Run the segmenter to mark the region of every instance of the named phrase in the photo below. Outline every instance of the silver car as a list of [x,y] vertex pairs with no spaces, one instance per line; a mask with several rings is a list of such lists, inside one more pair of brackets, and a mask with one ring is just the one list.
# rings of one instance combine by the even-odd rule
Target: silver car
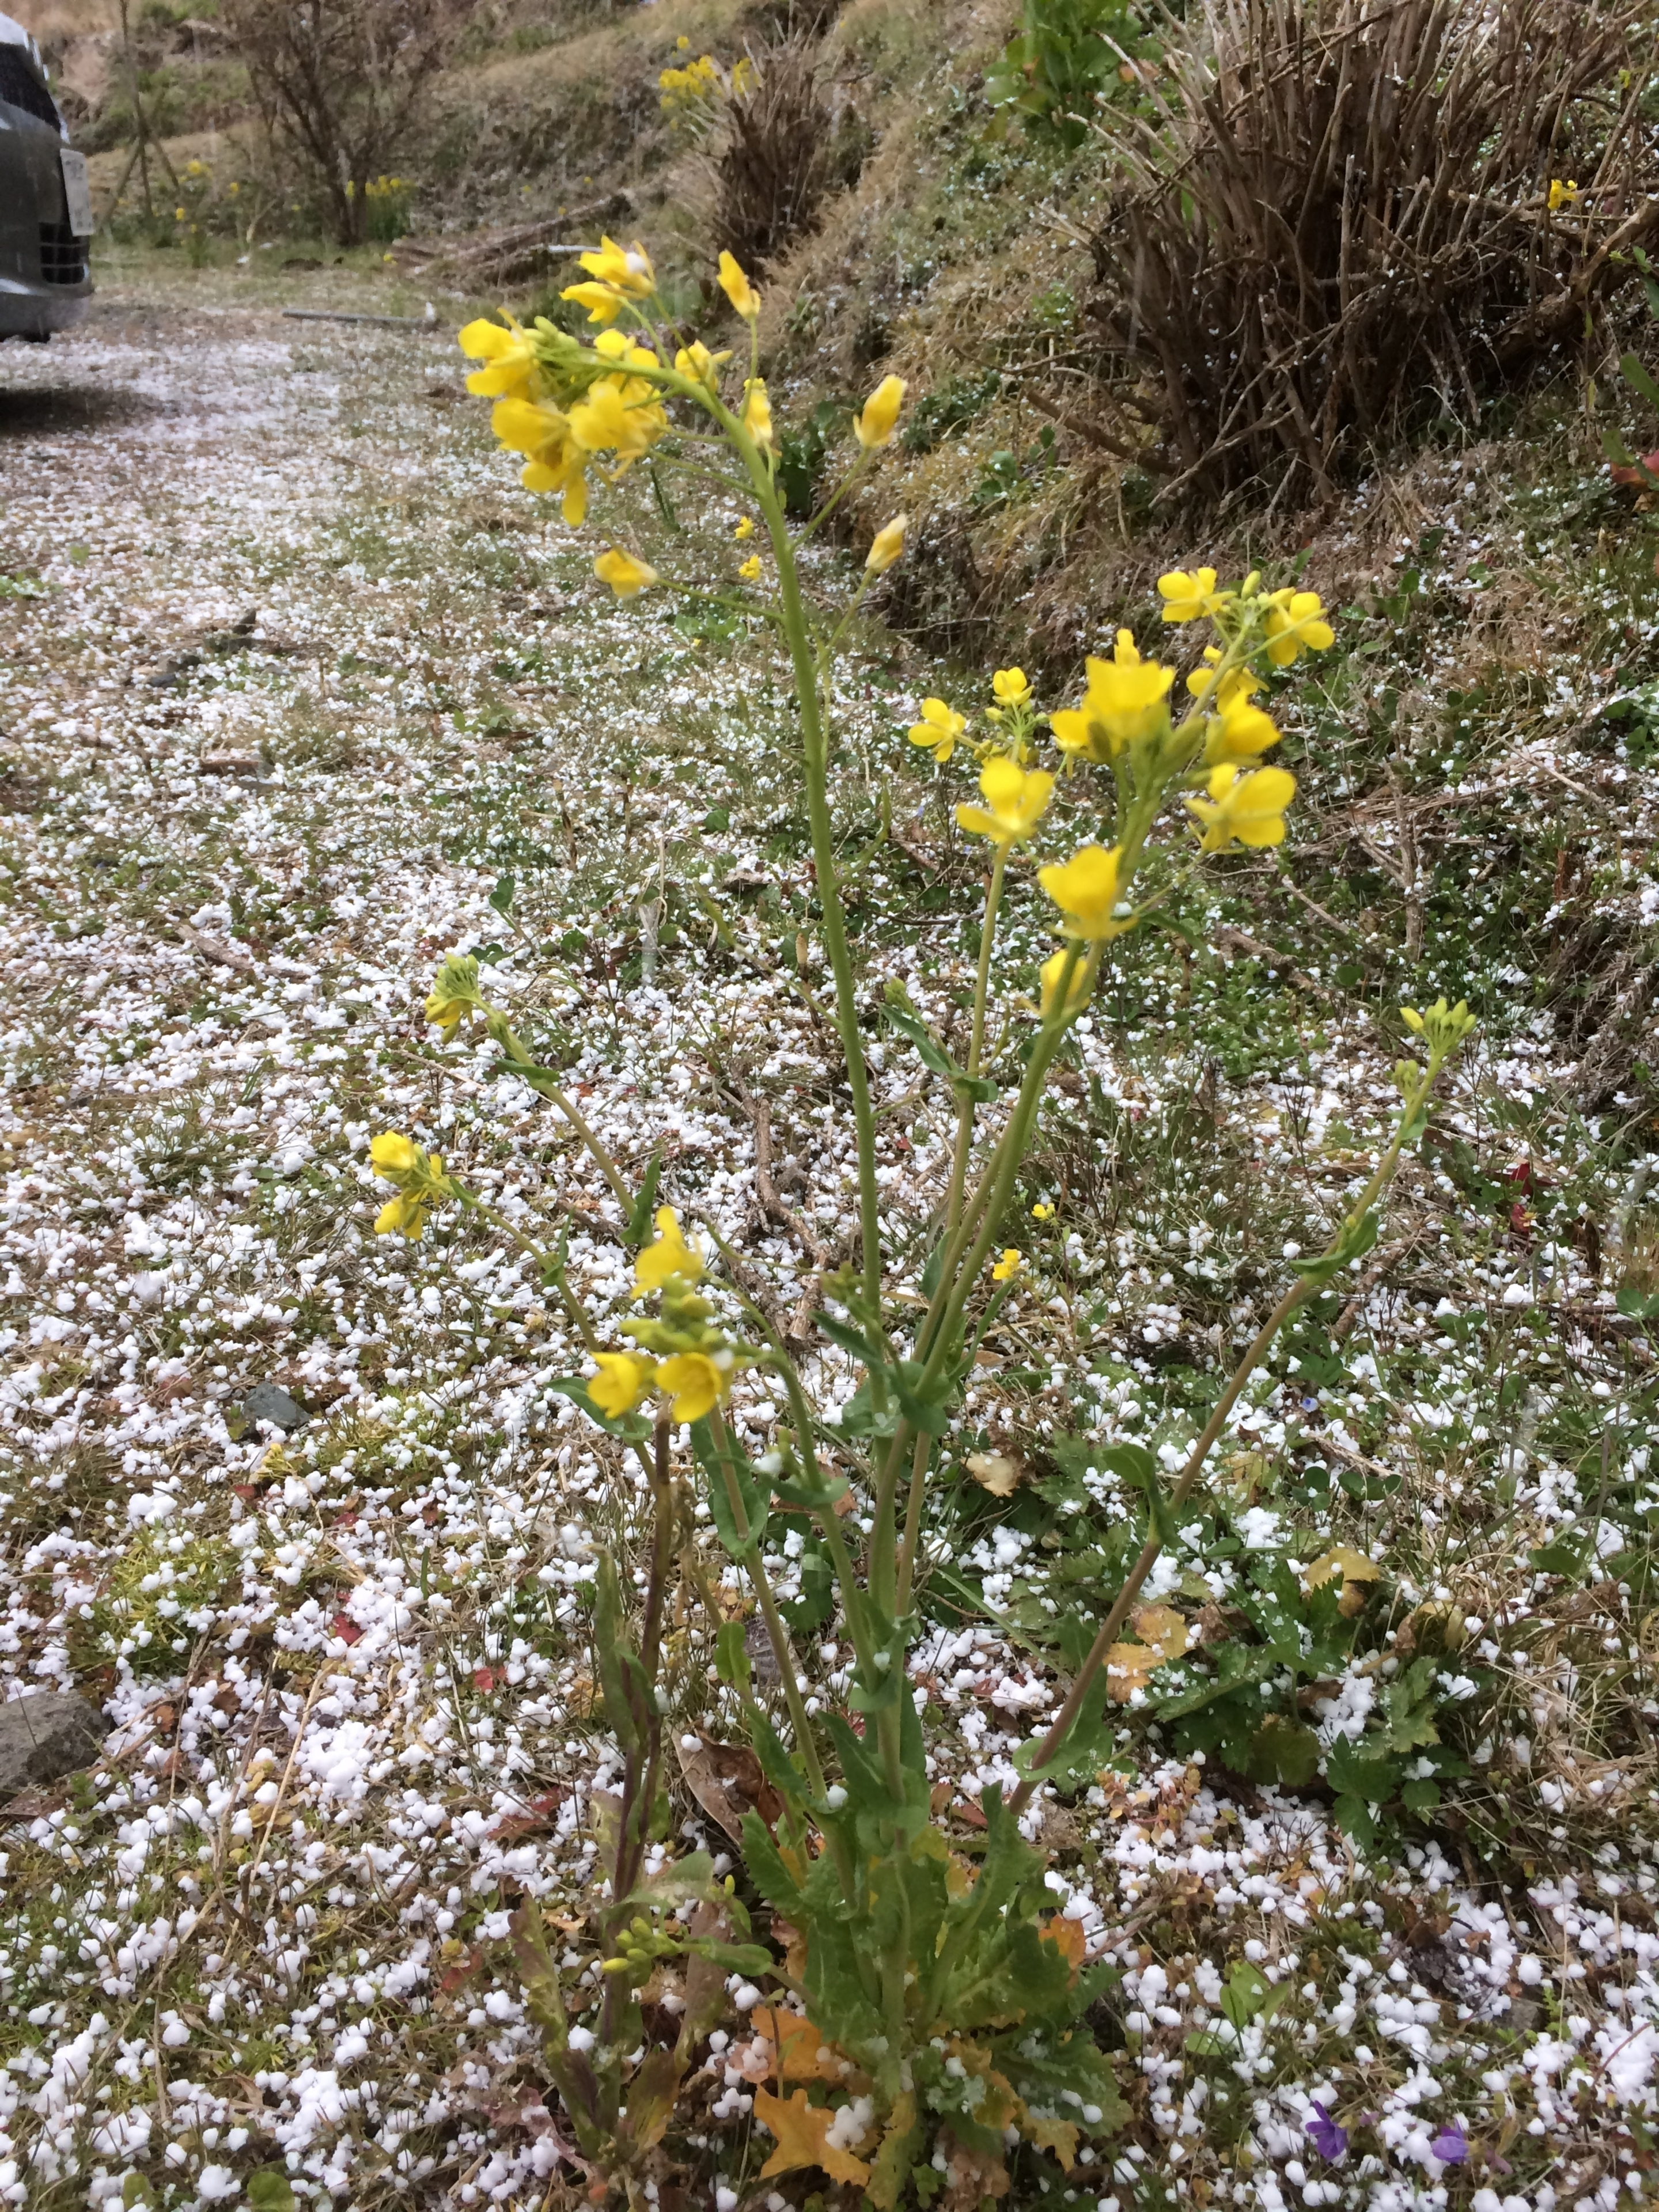
[[0,340],[14,337],[41,342],[80,320],[91,289],[87,253],[93,222],[85,159],[70,146],[33,39],[14,20],[0,15]]

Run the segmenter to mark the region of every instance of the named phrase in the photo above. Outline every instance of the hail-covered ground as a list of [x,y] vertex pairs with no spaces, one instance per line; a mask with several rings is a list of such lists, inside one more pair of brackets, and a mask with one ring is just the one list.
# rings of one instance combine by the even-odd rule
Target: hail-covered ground
[[[507,1942],[526,1896],[564,1936],[573,2026],[594,2002],[592,1795],[614,1778],[587,1640],[596,1548],[632,1566],[643,1495],[628,1463],[553,1385],[589,1370],[575,1332],[523,1238],[564,1248],[568,1281],[606,1342],[631,1293],[619,1205],[568,1127],[467,1032],[447,1038],[421,1005],[440,958],[476,951],[498,1001],[634,1180],[660,1154],[661,1196],[718,1232],[781,1328],[809,1335],[817,1276],[853,1253],[854,1163],[821,962],[787,688],[747,608],[730,526],[632,491],[622,514],[670,580],[617,604],[518,487],[441,339],[117,296],[72,340],[0,363],[5,944],[0,1680],[16,1698],[74,1690],[110,1729],[93,1768],[0,1811],[0,2199],[20,2206],[562,2202],[573,2170]],[[1503,555],[1479,535],[1477,474],[1443,483],[1443,524],[1349,613],[1376,659],[1331,680],[1297,724],[1308,802],[1276,874],[1273,855],[1172,905],[1083,1023],[1005,1237],[1024,1267],[941,1458],[913,1660],[939,1811],[971,1850],[978,1794],[1057,1704],[1140,1509],[1121,1446],[1175,1465],[1213,1395],[1218,1364],[1318,1248],[1385,1139],[1401,1038],[1394,978],[1469,993],[1486,1024],[1397,1187],[1378,1248],[1247,1393],[1208,1489],[1149,1596],[1115,1755],[1092,1789],[1029,1822],[1052,1853],[1055,1900],[1122,1969],[1092,2024],[1116,2058],[1131,2124],[1067,2173],[1026,2150],[1014,2200],[1129,2209],[1614,2205],[1650,2188],[1659,2059],[1650,1483],[1652,591],[1587,582],[1513,685],[1476,670],[1472,639],[1506,558],[1516,577],[1582,550],[1586,512],[1518,489]],[[931,689],[972,708],[981,687],[877,634],[842,665],[836,792],[878,1071],[884,1205],[899,1272],[920,1277],[952,1127],[951,1098],[878,1018],[896,981],[948,1042],[963,1033],[980,863],[947,803],[969,794],[963,763],[935,774],[904,741]],[[823,2177],[758,2183],[766,2050],[745,2028],[751,1984],[712,2036],[671,2135],[678,2204],[785,2204]],[[713,1626],[749,1603],[705,1514],[672,1616],[667,1691],[677,1737],[731,1732],[713,1679]],[[377,1235],[368,1144],[410,1133],[488,1202],[494,1218],[440,1213],[420,1243]],[[846,1683],[811,1533],[781,1516],[773,1567],[817,1698]],[[994,1070],[1015,1074],[1049,939],[1024,869],[999,958]],[[762,1449],[779,1412],[751,1376],[735,1419]],[[822,1344],[808,1371],[827,1418],[853,1387]],[[1087,789],[1068,786],[1050,850],[1091,828]],[[688,1792],[680,1834],[735,1850]]]

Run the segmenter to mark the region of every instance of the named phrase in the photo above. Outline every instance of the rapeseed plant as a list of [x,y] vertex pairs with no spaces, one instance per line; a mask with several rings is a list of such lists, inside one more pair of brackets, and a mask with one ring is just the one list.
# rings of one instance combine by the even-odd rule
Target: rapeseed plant
[[[538,1258],[589,1346],[592,1372],[558,1386],[638,1456],[652,1506],[639,1634],[630,1637],[614,1565],[601,1562],[596,1625],[606,1711],[625,1760],[609,1845],[601,2012],[579,2051],[554,1961],[532,1907],[518,1916],[519,1954],[592,2194],[641,2203],[707,2011],[696,1999],[671,2043],[648,2035],[639,1994],[663,1960],[728,1967],[776,1984],[769,2040],[780,2094],[757,2096],[755,2112],[776,2142],[764,2174],[810,2167],[861,2189],[879,2212],[932,2194],[945,2148],[984,2195],[1001,2195],[1016,2141],[1051,2151],[1069,2172],[1084,2137],[1109,2136],[1121,2115],[1112,2070],[1084,2021],[1109,1975],[1052,1911],[1043,1857],[1018,1825],[1035,1793],[1098,1771],[1109,1705],[1186,1649],[1181,1616],[1143,1607],[1132,1645],[1116,1640],[1242,1390],[1301,1301],[1376,1242],[1379,1204],[1441,1069],[1471,1026],[1463,1006],[1404,1016],[1425,1052],[1395,1072],[1402,1107],[1393,1141],[1324,1253],[1304,1261],[1224,1388],[1177,1479],[1148,1492],[1146,1540],[1049,1729],[1024,1746],[1017,1790],[983,1794],[984,1857],[972,1868],[933,1823],[921,1721],[906,1671],[927,1489],[988,1318],[1027,1270],[1020,1248],[1001,1242],[1056,1054],[1093,1000],[1103,963],[1181,879],[1229,850],[1281,843],[1297,779],[1260,761],[1280,733],[1258,698],[1270,675],[1335,643],[1318,595],[1188,568],[1159,580],[1164,623],[1210,629],[1177,720],[1175,666],[1144,656],[1127,628],[1109,658],[1090,658],[1080,701],[1042,714],[1024,670],[994,670],[981,736],[967,711],[929,696],[908,734],[945,772],[961,752],[977,765],[978,797],[956,807],[958,826],[990,848],[972,1024],[962,1062],[890,992],[888,1022],[952,1093],[957,1117],[948,1190],[918,1296],[896,1297],[896,1259],[883,1224],[869,1064],[832,797],[831,665],[849,612],[822,617],[804,589],[797,550],[894,436],[907,390],[885,377],[855,416],[849,469],[801,530],[791,526],[778,477],[778,436],[757,351],[759,294],[729,252],[720,256],[717,285],[750,332],[745,360],[678,342],[644,248],[604,240],[564,296],[587,311],[591,345],[549,324],[471,323],[460,336],[504,448],[527,456],[523,481],[582,522],[590,471],[612,482],[641,458],[715,478],[744,508],[736,541],[764,531],[771,559],[745,556],[743,580],[769,588],[794,684],[817,911],[858,1151],[857,1261],[825,1279],[820,1335],[861,1370],[857,1393],[829,1419],[797,1351],[747,1293],[724,1248],[706,1249],[657,1198],[658,1164],[636,1190],[483,991],[476,960],[452,957],[440,969],[426,1011],[447,1031],[480,1020],[513,1070],[566,1115],[625,1209],[634,1310],[603,1343],[566,1288],[560,1255],[501,1224]],[[719,1671],[740,1706],[775,1810],[743,1821],[748,1878],[793,1933],[786,1960],[750,1941],[740,1904],[701,1853],[645,1869],[647,1845],[669,1837],[657,1679],[662,1621],[689,1490],[751,1584],[790,1718],[787,1742],[753,1696],[743,1636],[721,1632]],[[1057,771],[1100,828],[1036,867],[1060,942],[1038,969],[1036,1031],[1006,1087],[985,1072],[993,978],[1012,1009],[1030,988],[1016,964],[996,972],[1006,872],[1052,830]],[[854,1659],[838,1706],[811,1711],[764,1561],[763,1536],[779,1506],[815,1523]],[[439,1202],[490,1210],[407,1136],[385,1133],[371,1156],[394,1193],[376,1226],[416,1238]],[[751,1460],[724,1416],[735,1376],[761,1370],[779,1401],[767,1449]],[[664,580],[641,554],[611,545],[594,566],[620,597]],[[851,604],[905,553],[902,514],[875,535]],[[842,1522],[855,1483],[862,1518]]]

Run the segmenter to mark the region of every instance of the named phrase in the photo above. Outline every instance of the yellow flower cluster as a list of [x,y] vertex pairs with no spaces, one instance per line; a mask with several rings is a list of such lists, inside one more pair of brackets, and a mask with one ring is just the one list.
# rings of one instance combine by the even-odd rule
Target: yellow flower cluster
[[702,1419],[726,1398],[733,1375],[750,1358],[708,1323],[712,1309],[696,1291],[705,1269],[702,1255],[684,1239],[675,1209],[664,1206],[655,1214],[656,1238],[640,1254],[635,1267],[634,1297],[660,1297],[662,1319],[625,1322],[623,1330],[637,1340],[638,1350],[596,1353],[597,1373],[587,1384],[592,1401],[610,1419],[621,1419],[648,1395],[661,1395],[669,1400],[669,1418],[679,1424]]
[[370,1160],[376,1172],[396,1188],[397,1195],[382,1208],[375,1221],[376,1234],[399,1233],[411,1242],[420,1240],[428,1212],[434,1202],[452,1194],[452,1186],[443,1172],[441,1157],[429,1154],[406,1134],[387,1132],[375,1137],[370,1146]]

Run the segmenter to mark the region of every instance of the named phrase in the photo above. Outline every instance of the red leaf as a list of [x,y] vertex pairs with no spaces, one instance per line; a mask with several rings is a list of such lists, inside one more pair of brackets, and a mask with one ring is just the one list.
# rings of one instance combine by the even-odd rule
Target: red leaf
[[251,1483],[232,1485],[234,1493],[246,1504],[251,1504],[260,1496],[260,1486]]
[[481,1665],[474,1670],[472,1679],[475,1688],[485,1693],[491,1692],[496,1685],[497,1676],[494,1670],[487,1665]]
[[365,1630],[343,1611],[336,1613],[331,1624],[331,1633],[350,1646],[361,1639]]
[[1636,466],[1614,466],[1609,471],[1613,483],[1639,489],[1653,489],[1659,474],[1659,448],[1642,456]]

